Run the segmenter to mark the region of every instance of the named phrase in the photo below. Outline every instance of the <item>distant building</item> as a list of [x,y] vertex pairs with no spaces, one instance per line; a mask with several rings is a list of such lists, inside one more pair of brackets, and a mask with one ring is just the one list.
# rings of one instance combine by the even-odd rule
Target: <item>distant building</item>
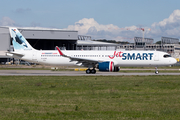
[[[65,30],[55,29],[37,28],[18,28],[19,30],[22,34],[33,47],[38,50],[54,50],[56,46],[58,46],[62,49],[72,50],[76,49],[77,41],[78,31]],[[0,27],[0,62],[4,62],[8,61],[6,54],[7,51],[11,51],[13,50],[12,41],[10,37],[9,28],[10,27]]]
[[90,36],[85,36],[79,35],[78,37],[77,46],[76,50],[115,50],[118,48],[116,47],[120,45],[119,44],[111,43],[104,42],[92,41]]

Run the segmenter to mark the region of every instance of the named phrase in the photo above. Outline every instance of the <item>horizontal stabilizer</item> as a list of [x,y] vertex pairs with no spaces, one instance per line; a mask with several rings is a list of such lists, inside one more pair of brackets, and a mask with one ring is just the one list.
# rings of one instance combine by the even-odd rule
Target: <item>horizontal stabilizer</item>
[[15,56],[20,58],[24,56],[25,55],[20,53],[14,52],[7,52],[6,55],[12,57],[14,57]]

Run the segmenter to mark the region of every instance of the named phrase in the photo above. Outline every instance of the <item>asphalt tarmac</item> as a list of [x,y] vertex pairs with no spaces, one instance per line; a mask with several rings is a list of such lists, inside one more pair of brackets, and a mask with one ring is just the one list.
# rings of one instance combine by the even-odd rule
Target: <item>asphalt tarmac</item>
[[97,71],[96,74],[86,74],[85,71],[59,71],[43,70],[0,70],[0,76],[119,76],[126,75],[124,76],[133,75],[147,76],[150,75],[180,75],[180,71],[179,73],[163,73],[155,74],[154,72],[144,73],[131,73],[115,72],[101,72]]

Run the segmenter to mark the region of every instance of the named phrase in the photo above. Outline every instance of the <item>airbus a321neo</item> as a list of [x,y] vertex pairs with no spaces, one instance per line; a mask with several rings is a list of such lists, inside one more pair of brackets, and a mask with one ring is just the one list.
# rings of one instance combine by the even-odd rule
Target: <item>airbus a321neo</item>
[[56,46],[57,50],[38,50],[34,49],[22,35],[18,30],[17,28],[9,28],[12,39],[14,50],[13,52],[8,52],[7,55],[15,58],[31,62],[40,64],[59,65],[64,65],[62,66],[69,65],[67,66],[75,65],[87,67],[86,73],[89,74],[91,73],[94,74],[96,73],[96,69],[99,69],[99,71],[103,71],[116,72],[120,70],[120,66],[154,66],[155,68],[155,73],[158,74],[158,70],[157,67],[159,66],[163,66],[172,65],[176,63],[177,62],[175,58],[171,57],[168,53],[164,52],[156,51],[128,51],[124,50],[108,51],[97,51],[89,50],[91,51],[65,50],[61,50],[57,47]]

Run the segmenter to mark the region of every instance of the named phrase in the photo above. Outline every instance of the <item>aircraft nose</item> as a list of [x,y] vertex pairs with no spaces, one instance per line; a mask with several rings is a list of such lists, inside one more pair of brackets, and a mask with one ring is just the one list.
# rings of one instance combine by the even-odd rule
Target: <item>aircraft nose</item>
[[172,65],[173,64],[177,63],[177,61],[174,57],[171,61]]

